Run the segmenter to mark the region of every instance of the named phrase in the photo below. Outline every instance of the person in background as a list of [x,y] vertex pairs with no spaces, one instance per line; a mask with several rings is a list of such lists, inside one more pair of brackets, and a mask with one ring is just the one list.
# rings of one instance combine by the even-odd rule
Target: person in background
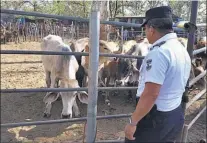
[[127,41],[128,37],[128,30],[126,28],[123,32],[123,40],[126,41]]

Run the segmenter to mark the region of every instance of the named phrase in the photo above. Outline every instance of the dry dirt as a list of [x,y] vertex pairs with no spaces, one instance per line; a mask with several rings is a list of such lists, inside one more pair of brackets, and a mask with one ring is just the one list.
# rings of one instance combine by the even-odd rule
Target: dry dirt
[[[1,93],[1,124],[8,123],[15,123],[20,122],[35,121],[60,119],[60,115],[62,107],[61,101],[56,101],[53,106],[52,111],[52,116],[48,119],[43,118],[44,105],[43,100],[45,93],[9,93],[5,94]],[[84,126],[80,121],[79,123],[66,123],[46,125],[31,126],[12,128],[1,128],[1,142],[38,142],[42,143],[63,142],[83,142]],[[25,63],[29,61],[40,61],[40,55],[1,55],[1,89],[24,88],[45,88],[45,76],[43,71],[43,67],[41,63]],[[114,119],[98,121],[97,128],[98,126],[96,140],[124,139],[123,129],[128,119],[124,119]],[[124,114],[133,112],[135,106],[135,102],[132,103],[128,101],[126,96],[121,92],[116,96],[110,96],[112,109],[110,114]],[[188,141],[193,142],[197,142],[202,138],[206,138],[206,111],[196,122],[189,131]],[[1,45],[1,50],[40,50],[40,44],[37,42],[27,42],[19,44],[9,43],[5,45]],[[186,123],[193,119],[206,103],[206,97],[204,96],[190,107],[186,114]],[[102,96],[99,96],[97,109],[98,111],[98,115],[104,115],[103,111],[109,108],[104,104]],[[78,102],[81,112],[82,117],[87,116],[87,106]],[[191,94],[191,99],[194,95],[200,91],[198,91],[194,91]],[[22,61],[24,63],[17,63]],[[10,63],[15,61],[16,63]]]

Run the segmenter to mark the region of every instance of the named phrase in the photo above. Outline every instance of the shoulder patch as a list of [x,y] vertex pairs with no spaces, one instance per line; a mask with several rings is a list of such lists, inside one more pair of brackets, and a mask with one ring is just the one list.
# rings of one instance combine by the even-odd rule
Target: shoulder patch
[[146,64],[146,70],[149,71],[151,69],[152,65],[152,59],[148,59],[146,62],[147,66]]
[[145,62],[147,63],[151,63],[152,61],[152,59],[149,59]]

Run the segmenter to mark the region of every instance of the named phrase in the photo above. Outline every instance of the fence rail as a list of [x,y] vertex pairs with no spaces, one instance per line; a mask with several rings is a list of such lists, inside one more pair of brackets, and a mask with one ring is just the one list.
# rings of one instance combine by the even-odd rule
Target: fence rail
[[[1,8],[1,13],[5,13],[10,14],[19,15],[32,16],[48,18],[56,19],[67,20],[71,20],[81,22],[87,22],[88,24],[89,20],[89,19],[79,17],[65,16],[55,15],[49,14],[45,14],[37,12],[30,12],[14,10],[2,9]],[[129,23],[122,22],[108,21],[100,21],[101,24],[106,24],[118,26],[131,27],[139,27],[137,28],[141,27],[141,24]],[[198,27],[202,27],[206,26],[206,23],[202,23],[197,25]]]
[[42,63],[42,61],[21,61],[17,62],[1,62],[1,64],[33,64]]
[[[88,91],[88,88],[82,87],[78,88],[43,88],[35,89],[37,88],[33,89],[32,88],[30,89],[0,89],[1,93],[13,93],[20,92],[18,93],[25,92],[62,92],[79,91]],[[137,90],[138,87],[117,87],[119,88],[115,87],[98,87],[98,90],[105,90],[109,91],[118,90]],[[206,75],[206,69],[204,72],[200,74],[196,77],[190,81],[189,85],[191,86]]]
[[[60,123],[76,122],[82,122],[87,120],[87,117],[83,117],[81,118],[64,119],[58,119],[54,120],[40,121],[28,122],[12,123],[1,124],[1,127],[4,128],[15,127],[24,126],[39,125],[53,124]],[[97,120],[110,119],[127,118],[131,116],[131,114],[119,114],[117,115],[100,116],[97,116],[96,120],[97,118]]]
[[198,53],[206,52],[206,47],[204,47],[193,51],[193,55],[200,54]]
[[187,109],[196,101],[206,93],[206,89],[203,89],[202,91],[198,93],[195,97],[192,98],[190,102],[187,103],[186,108]]
[[[49,51],[36,51],[20,50],[1,50],[0,54],[28,54],[43,55],[68,55],[83,56],[89,56],[89,53],[87,52],[65,52]],[[126,58],[130,58],[143,59],[144,57],[145,56],[140,56],[128,55],[118,54],[114,54],[100,53],[99,56],[110,57]]]
[[[43,88],[35,89],[37,88],[25,89],[1,89],[1,93],[14,93],[19,92],[17,93],[28,92],[63,92],[78,91],[88,91],[88,88],[82,87],[78,88]],[[98,90],[105,90],[109,91],[118,90],[137,90],[137,87],[98,87]]]
[[[87,52],[66,52],[50,51],[38,51],[22,50],[2,50],[1,49],[0,54],[27,54],[44,55],[67,55],[84,56],[89,56],[89,53]],[[116,54],[100,53],[99,56],[110,57],[127,58],[131,58],[142,59],[145,57],[143,56],[138,56],[130,55]],[[206,47],[202,47],[204,48],[198,49],[193,51],[193,55],[195,55],[199,53],[201,53],[205,51],[206,51]]]
[[125,143],[125,141],[123,140],[105,140],[103,141],[102,139],[101,141],[97,141],[94,143],[104,143],[102,142],[107,143]]
[[[65,16],[55,15],[49,14],[45,14],[37,12],[29,12],[23,11],[13,10],[1,9],[1,13],[4,13],[18,15],[34,16],[38,17],[51,18],[56,19],[67,20],[71,20],[81,22],[87,22],[88,24],[89,20],[89,19],[77,17]],[[101,24],[106,24],[119,26],[130,27],[140,27],[141,25],[142,24],[127,23],[123,22],[107,21],[100,21]]]
[[188,125],[188,129],[190,129],[197,119],[203,114],[206,109],[206,105],[196,116]]
[[206,69],[205,71],[201,73],[196,77],[189,82],[189,87],[190,87],[194,84],[199,80],[205,76],[206,74]]

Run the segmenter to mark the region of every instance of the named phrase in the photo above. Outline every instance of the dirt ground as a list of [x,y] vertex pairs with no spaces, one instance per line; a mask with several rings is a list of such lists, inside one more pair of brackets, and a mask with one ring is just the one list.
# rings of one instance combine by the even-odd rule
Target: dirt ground
[[[56,101],[53,106],[52,110],[52,114],[49,119],[43,118],[44,105],[43,100],[45,93],[9,93],[5,94],[1,94],[1,124],[8,123],[26,122],[46,120],[51,120],[60,119],[60,115],[62,107],[61,101]],[[84,123],[78,122],[80,123],[66,123],[46,125],[31,126],[12,128],[1,128],[1,142],[37,142],[41,143],[64,142],[82,142],[84,137]],[[43,67],[41,63],[26,63],[30,61],[40,61],[40,55],[1,55],[1,89],[24,88],[45,88],[45,76],[43,71]],[[113,139],[116,140],[123,139],[124,135],[123,131],[128,119],[119,119],[101,120],[97,122],[97,133],[96,140],[109,140]],[[121,92],[116,96],[110,96],[111,104],[111,109],[109,114],[124,114],[133,112],[135,107],[135,102],[132,103],[128,101],[126,95]],[[206,111],[196,122],[189,131],[188,140],[190,142],[197,142],[202,138],[206,138]],[[40,50],[40,44],[37,42],[27,42],[19,44],[9,43],[5,45],[1,45],[1,50]],[[204,95],[200,100],[196,101],[186,112],[186,123],[189,123],[206,104],[206,98]],[[97,108],[98,112],[98,115],[105,115],[103,111],[110,109],[103,103],[103,97],[99,95]],[[81,112],[82,117],[87,117],[87,105],[78,102]],[[192,91],[190,98],[191,98],[200,91]],[[10,63],[15,62],[17,63]]]

